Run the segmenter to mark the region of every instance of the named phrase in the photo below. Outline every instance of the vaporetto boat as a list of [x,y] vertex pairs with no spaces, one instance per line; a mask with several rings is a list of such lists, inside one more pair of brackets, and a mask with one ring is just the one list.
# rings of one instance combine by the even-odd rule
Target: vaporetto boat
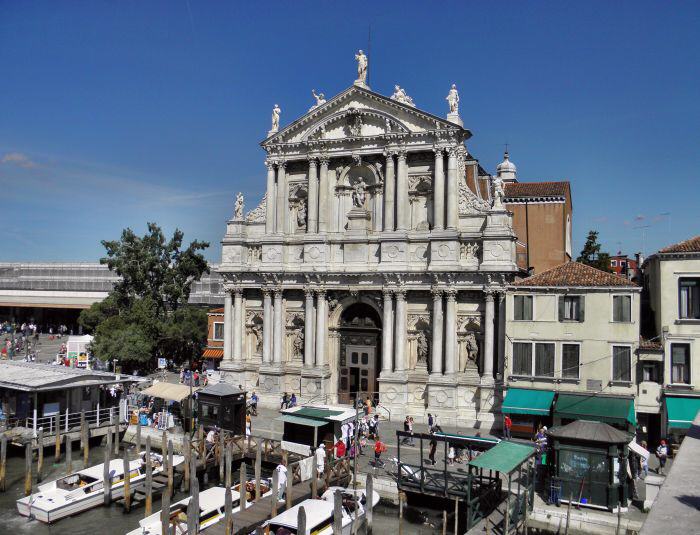
[[[21,516],[33,517],[42,522],[50,523],[104,504],[104,462],[39,486],[37,492],[29,496],[17,500],[17,507]],[[122,459],[111,460],[109,466],[109,478],[111,486],[111,499],[115,500],[124,497],[124,464]],[[141,452],[136,460],[129,461],[129,472],[130,492],[145,485],[146,471],[146,452]],[[151,452],[150,457],[153,477],[164,471],[162,455]],[[177,466],[184,462],[184,456],[174,455],[173,466]]]

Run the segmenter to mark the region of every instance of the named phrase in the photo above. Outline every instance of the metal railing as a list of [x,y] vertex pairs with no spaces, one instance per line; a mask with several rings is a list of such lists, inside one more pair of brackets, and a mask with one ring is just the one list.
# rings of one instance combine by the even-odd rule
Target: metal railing
[[17,419],[15,427],[25,427],[33,430],[35,437],[38,429],[43,429],[44,433],[51,435],[56,433],[56,427],[58,423],[60,431],[65,433],[80,428],[83,416],[87,425],[93,427],[107,426],[125,422],[127,417],[126,406],[125,400],[121,400],[119,406],[115,406],[103,408],[98,404],[96,409],[91,411],[71,412],[67,409],[63,412],[41,417],[33,416],[22,419]]

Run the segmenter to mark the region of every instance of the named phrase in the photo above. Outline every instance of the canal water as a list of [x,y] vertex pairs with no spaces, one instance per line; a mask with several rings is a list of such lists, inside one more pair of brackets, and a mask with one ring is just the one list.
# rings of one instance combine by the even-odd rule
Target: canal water
[[[24,495],[24,469],[25,465],[23,455],[12,455],[8,451],[6,480],[7,488],[6,492],[0,494],[0,535],[123,535],[138,527],[139,520],[145,515],[143,505],[133,508],[131,514],[125,514],[121,505],[113,503],[109,507],[101,506],[72,517],[65,518],[50,526],[18,515],[15,501]],[[374,532],[382,534],[398,529],[398,508],[381,504],[375,509],[374,520]],[[410,523],[406,519],[403,523],[403,535],[426,535],[440,532],[441,512],[426,510],[428,523]],[[54,456],[52,450],[46,448],[44,462],[44,481],[51,481],[65,475],[65,451],[60,464],[53,465]],[[90,465],[102,463],[104,458],[104,447],[91,447],[90,452]],[[82,456],[73,451],[73,470],[82,469]],[[153,499],[153,512],[159,511],[161,507],[159,499]],[[187,493],[177,492],[172,501],[177,501],[186,497]],[[74,444],[74,450],[79,446],[77,440]],[[211,485],[216,484],[216,480],[212,480]]]

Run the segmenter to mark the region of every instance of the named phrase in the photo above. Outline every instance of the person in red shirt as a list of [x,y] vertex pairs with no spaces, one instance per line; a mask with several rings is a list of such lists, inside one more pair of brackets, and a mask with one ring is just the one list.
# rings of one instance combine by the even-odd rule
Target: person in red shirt
[[504,415],[504,437],[507,441],[511,439],[511,432],[512,422],[511,418],[507,415]]
[[377,436],[374,447],[375,457],[375,466],[384,466],[384,464],[381,460],[381,454],[387,450],[386,446]]
[[341,437],[341,439],[339,439],[335,445],[335,453],[336,459],[339,459],[345,457],[346,451],[346,447],[344,442]]

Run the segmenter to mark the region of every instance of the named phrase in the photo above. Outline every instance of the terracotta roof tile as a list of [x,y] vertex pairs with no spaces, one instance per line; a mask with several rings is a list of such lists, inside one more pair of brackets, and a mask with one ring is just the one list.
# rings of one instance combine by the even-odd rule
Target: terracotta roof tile
[[570,185],[567,180],[562,182],[509,182],[504,184],[504,190],[506,199],[511,198],[554,197],[566,197],[570,195]]
[[664,248],[659,251],[661,253],[672,253],[695,252],[700,252],[700,235],[689,239],[669,246]]
[[208,314],[223,314],[224,312],[224,308],[222,307],[218,308],[208,310]]
[[516,282],[512,285],[527,287],[539,286],[544,287],[628,287],[634,288],[639,287],[625,278],[592,267],[578,262],[568,262]]
[[639,350],[652,351],[663,351],[663,347],[661,343],[657,341],[653,340],[648,340],[640,337],[639,346]]

